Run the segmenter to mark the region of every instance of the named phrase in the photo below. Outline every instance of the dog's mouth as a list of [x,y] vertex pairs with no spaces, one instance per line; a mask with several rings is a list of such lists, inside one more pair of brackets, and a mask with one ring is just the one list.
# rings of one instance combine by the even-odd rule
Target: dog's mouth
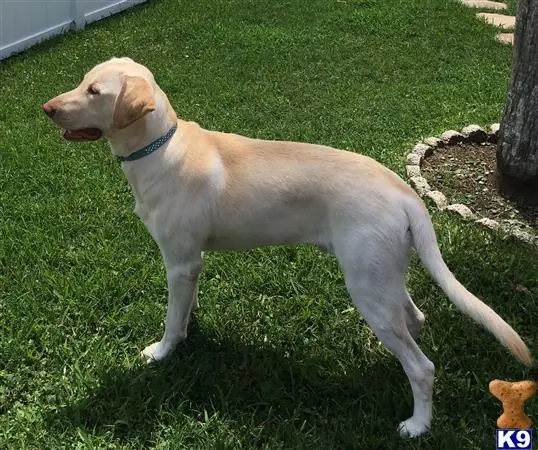
[[66,140],[73,141],[93,141],[101,138],[103,133],[100,129],[94,128],[86,128],[82,129],[74,130],[62,129],[62,135]]

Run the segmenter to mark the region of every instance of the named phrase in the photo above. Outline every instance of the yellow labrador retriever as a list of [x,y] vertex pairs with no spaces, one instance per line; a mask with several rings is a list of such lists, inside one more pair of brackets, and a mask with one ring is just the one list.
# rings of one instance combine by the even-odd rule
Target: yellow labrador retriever
[[399,425],[401,436],[417,436],[429,429],[432,413],[432,388],[435,367],[414,342],[425,319],[408,294],[405,281],[411,247],[415,247],[423,264],[455,306],[492,332],[500,342],[524,364],[531,365],[532,359],[529,350],[515,331],[490,308],[468,291],[459,283],[443,261],[427,210],[415,192],[395,174],[371,158],[319,145],[290,142],[257,140],[233,134],[205,130],[195,123],[179,120],[165,95],[148,69],[128,58],[114,58],[93,68],[75,89],[55,97],[42,106],[47,115],[65,130],[63,135],[67,140],[86,141],[106,137],[131,185],[136,201],[136,211],[159,246],[166,267],[169,293],[165,331],[161,340],[143,349],[142,356],[149,362],[159,361],[169,355],[177,343],[186,338],[189,316],[197,301],[197,280],[202,264],[202,250],[241,249],[270,245],[303,243],[316,245],[335,253],[345,277],[345,283],[354,303],[378,337],[397,357],[409,379],[414,397],[414,415]]

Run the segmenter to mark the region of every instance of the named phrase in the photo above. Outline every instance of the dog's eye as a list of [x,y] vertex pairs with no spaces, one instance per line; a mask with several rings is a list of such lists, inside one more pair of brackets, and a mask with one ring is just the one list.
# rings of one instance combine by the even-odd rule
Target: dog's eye
[[96,95],[100,94],[99,90],[97,90],[97,89],[94,85],[90,85],[87,90],[87,93],[91,95]]

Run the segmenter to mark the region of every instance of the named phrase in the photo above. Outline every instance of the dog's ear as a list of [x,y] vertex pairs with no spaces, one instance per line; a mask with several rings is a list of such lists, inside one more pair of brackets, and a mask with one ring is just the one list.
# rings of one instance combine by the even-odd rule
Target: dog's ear
[[124,79],[121,90],[116,100],[113,118],[114,128],[122,129],[144,116],[148,113],[155,110],[156,106],[151,87],[149,83],[141,77],[135,76],[129,76]]

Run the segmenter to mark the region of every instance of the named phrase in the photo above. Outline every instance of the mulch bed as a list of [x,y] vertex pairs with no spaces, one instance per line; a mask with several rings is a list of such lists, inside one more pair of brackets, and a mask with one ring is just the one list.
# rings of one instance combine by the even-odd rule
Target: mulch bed
[[468,143],[452,145],[435,150],[434,154],[424,159],[421,170],[431,187],[444,193],[450,203],[463,203],[479,216],[486,217],[500,221],[518,221],[524,224],[523,228],[527,227],[538,231],[538,186],[522,185],[504,180],[496,172],[496,145],[489,143],[478,144]]

